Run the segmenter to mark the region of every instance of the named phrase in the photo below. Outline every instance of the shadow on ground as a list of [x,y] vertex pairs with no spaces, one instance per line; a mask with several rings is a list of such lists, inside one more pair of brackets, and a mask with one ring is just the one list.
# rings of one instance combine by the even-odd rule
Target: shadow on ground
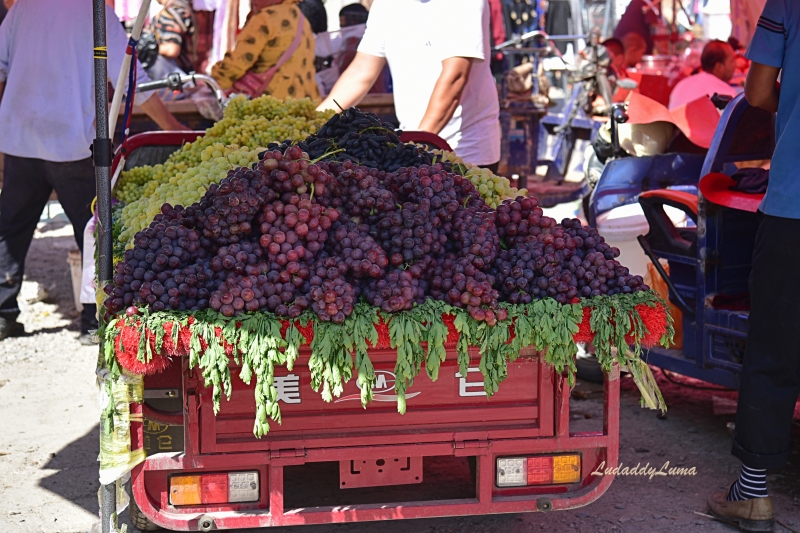
[[47,462],[42,468],[46,470],[55,470],[56,472],[39,481],[39,486],[94,514],[98,512],[97,492],[99,488],[98,472],[99,466],[97,459],[99,452],[99,426],[95,426],[87,433],[51,456]]

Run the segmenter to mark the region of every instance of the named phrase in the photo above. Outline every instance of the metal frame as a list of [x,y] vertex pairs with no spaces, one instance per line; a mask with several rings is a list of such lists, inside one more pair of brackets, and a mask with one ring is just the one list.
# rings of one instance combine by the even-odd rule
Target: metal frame
[[[738,388],[741,365],[737,360],[747,334],[749,312],[745,311],[730,311],[712,308],[709,300],[718,294],[747,290],[747,275],[742,271],[748,267],[756,226],[755,214],[712,204],[698,191],[697,257],[684,257],[655,252],[657,256],[668,259],[671,265],[684,265],[694,269],[694,278],[684,280],[697,288],[694,297],[696,319],[683,315],[684,345],[682,350],[654,347],[642,357],[655,366],[730,388]],[[774,149],[774,115],[750,106],[741,94],[725,108],[701,170],[701,176],[730,169],[732,162],[769,159]],[[762,132],[748,127],[748,123],[762,125]]]

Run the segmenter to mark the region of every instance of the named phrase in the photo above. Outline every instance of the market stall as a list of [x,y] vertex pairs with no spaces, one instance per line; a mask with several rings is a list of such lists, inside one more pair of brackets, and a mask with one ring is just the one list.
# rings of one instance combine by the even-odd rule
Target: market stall
[[[110,479],[133,468],[135,509],[150,522],[184,529],[185,513],[199,505],[170,492],[168,507],[155,503],[146,476],[178,475],[179,471],[143,456],[141,402],[148,390],[146,376],[179,369],[196,377],[169,387],[187,402],[193,393],[202,394],[202,407],[165,416],[144,405],[144,417],[192,427],[196,416],[220,415],[214,430],[218,454],[232,436],[243,444],[225,453],[262,449],[308,416],[294,411],[296,400],[316,390],[330,407],[354,393],[366,409],[347,414],[367,422],[372,408],[408,438],[417,439],[421,413],[453,409],[440,399],[424,408],[418,394],[436,385],[441,368],[465,377],[479,371],[481,403],[473,407],[502,420],[489,398],[502,392],[504,379],[520,380],[526,371],[549,378],[527,391],[539,398],[541,415],[520,414],[527,424],[541,424],[546,409],[564,410],[565,397],[556,392],[573,383],[575,342],[594,342],[603,367],[611,373],[619,362],[634,374],[649,407],[663,407],[648,367],[637,357],[643,347],[669,343],[672,329],[664,302],[614,259],[619,254],[594,230],[568,218],[560,223],[544,215],[535,198],[514,189],[507,179],[464,163],[450,152],[403,143],[391,124],[353,108],[336,115],[317,113],[310,102],[236,98],[227,103],[224,118],[205,132],[169,142],[180,147],[161,163],[125,169],[116,187],[112,226],[113,274],[98,293],[103,306],[101,370],[107,378],[109,402],[104,413],[102,470]],[[614,424],[596,449],[588,437],[530,432],[521,442],[586,450],[580,477],[567,480],[568,492],[588,503],[608,487],[592,481],[589,472],[595,461],[614,453]],[[207,453],[208,430],[186,433],[184,454]],[[271,508],[251,525],[291,524],[290,517]],[[274,463],[260,481],[283,495],[276,477],[282,466]],[[228,424],[232,409],[253,428],[250,438]],[[133,137],[119,151],[130,159],[148,143]],[[486,485],[491,482],[494,459],[487,455],[478,468]],[[249,523],[213,515],[214,527],[243,527]],[[315,433],[302,432],[307,445],[331,429],[317,425]],[[387,396],[398,406],[394,414],[369,402],[386,401]],[[431,454],[408,444],[402,455]],[[530,491],[526,510],[543,501]],[[570,500],[555,498],[550,506],[566,508]],[[242,509],[264,509],[261,497]],[[303,380],[286,390],[288,380],[299,374]],[[428,512],[443,515],[454,511],[440,506]],[[153,143],[176,134],[153,134]],[[363,436],[362,446],[376,446],[375,441]],[[505,394],[518,395],[524,390],[513,387]],[[502,512],[492,504],[486,512]]]

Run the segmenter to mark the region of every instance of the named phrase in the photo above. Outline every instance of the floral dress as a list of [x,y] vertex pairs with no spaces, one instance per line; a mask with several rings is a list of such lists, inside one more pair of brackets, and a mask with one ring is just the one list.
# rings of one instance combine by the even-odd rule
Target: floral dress
[[[252,69],[256,73],[263,73],[276,65],[283,52],[289,48],[295,38],[301,13],[293,0],[288,0],[283,3],[262,9],[257,13],[251,15],[236,40],[236,46],[234,50],[226,54],[224,59],[212,67],[212,75],[223,89],[228,89],[247,72]],[[281,66],[263,93],[278,98],[302,98],[307,97],[318,101],[320,97],[315,78],[314,62],[315,54],[315,40],[309,21],[302,19],[303,31],[300,45],[289,60]]]

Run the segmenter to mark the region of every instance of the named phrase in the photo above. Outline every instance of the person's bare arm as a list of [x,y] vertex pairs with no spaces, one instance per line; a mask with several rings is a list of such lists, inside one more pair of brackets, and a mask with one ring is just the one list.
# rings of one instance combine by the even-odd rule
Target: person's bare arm
[[385,58],[363,53],[358,51],[353,60],[337,81],[330,93],[317,108],[318,112],[331,109],[337,111],[341,108],[346,109],[359,103],[378,79],[386,63]]
[[438,134],[445,127],[452,117],[460,102],[462,94],[468,80],[472,63],[471,59],[463,57],[454,57],[443,60],[442,65],[442,71],[436,83],[425,113],[419,127],[420,130]]
[[181,51],[181,47],[179,44],[172,42],[166,42],[159,45],[159,55],[169,58],[175,59],[180,56]]
[[190,131],[190,129],[177,120],[174,115],[172,115],[158,96],[154,94],[139,106],[162,130],[177,131]]
[[0,82],[0,104],[2,101],[3,94],[4,92],[5,82]]
[[774,67],[755,62],[752,62],[747,77],[745,87],[745,95],[750,105],[764,109],[771,112],[777,112],[779,99],[779,88],[777,81],[780,71],[779,67]]

